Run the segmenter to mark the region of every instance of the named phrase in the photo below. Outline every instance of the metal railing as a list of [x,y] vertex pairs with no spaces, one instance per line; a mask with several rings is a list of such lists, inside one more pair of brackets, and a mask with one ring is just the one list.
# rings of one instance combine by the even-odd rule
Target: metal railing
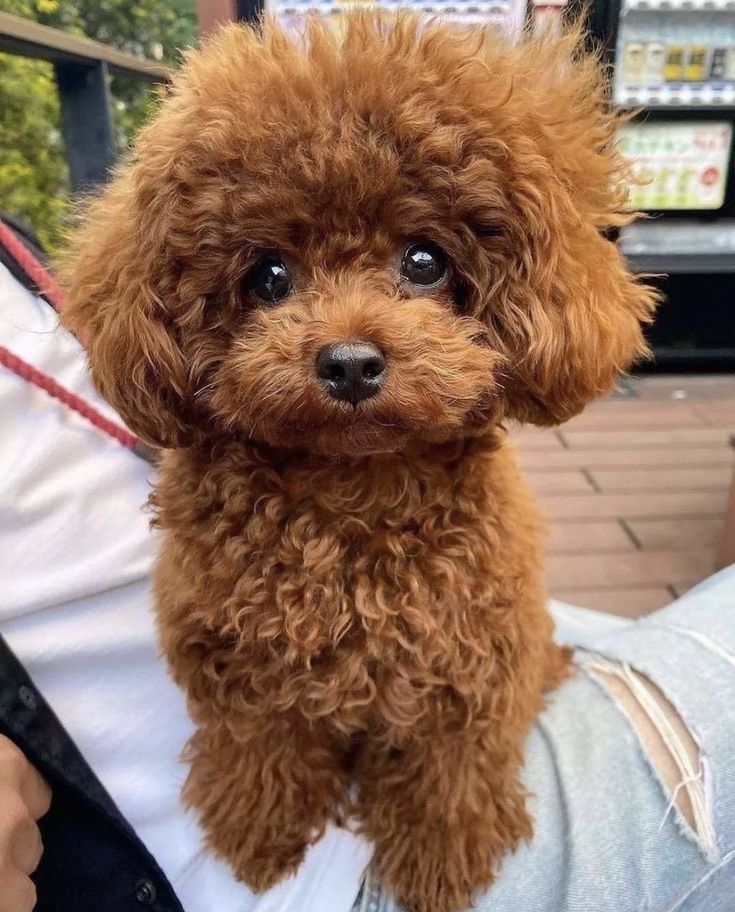
[[60,101],[62,134],[64,139],[72,188],[76,191],[103,181],[117,157],[108,76],[114,74],[147,81],[162,82],[168,79],[169,71],[166,67],[95,41],[89,40],[0,12],[0,51],[48,61],[53,63]]

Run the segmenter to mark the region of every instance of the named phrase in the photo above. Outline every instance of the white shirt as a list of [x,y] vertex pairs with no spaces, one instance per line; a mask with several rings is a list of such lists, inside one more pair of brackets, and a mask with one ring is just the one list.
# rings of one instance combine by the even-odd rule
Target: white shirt
[[[297,874],[258,897],[233,878],[228,867],[206,851],[196,819],[180,803],[180,790],[186,771],[178,758],[192,730],[183,695],[169,678],[156,643],[148,581],[156,544],[143,509],[154,469],[40,389],[0,366],[0,630],[119,808],[164,871],[187,912],[350,912],[371,853],[368,844],[347,831],[333,826],[310,851]],[[72,336],[57,327],[58,319],[48,304],[25,290],[0,264],[0,345],[49,375],[121,425],[120,419],[93,391],[86,374],[83,352]]]

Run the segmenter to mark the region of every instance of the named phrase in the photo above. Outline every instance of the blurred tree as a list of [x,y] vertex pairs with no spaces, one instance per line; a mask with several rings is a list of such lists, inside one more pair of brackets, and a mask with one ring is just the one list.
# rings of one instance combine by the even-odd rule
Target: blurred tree
[[[0,54],[0,208],[29,223],[46,245],[53,249],[61,234],[65,215],[69,207],[67,172],[60,130],[59,107],[52,67],[48,63]],[[176,64],[180,50],[194,43],[197,29],[194,0],[0,0],[0,11],[35,20],[46,25],[86,36],[136,54]],[[111,84],[119,150],[123,151],[145,118],[154,93],[149,84],[113,76]]]
[[[175,64],[181,50],[195,42],[197,26],[194,0],[35,0],[36,18],[41,23],[67,31],[75,32],[137,55]],[[149,104],[153,97],[149,86],[139,81],[112,77],[111,88],[115,102],[115,113],[119,148],[125,148],[141,123],[145,120]],[[0,0],[0,8],[7,1]]]

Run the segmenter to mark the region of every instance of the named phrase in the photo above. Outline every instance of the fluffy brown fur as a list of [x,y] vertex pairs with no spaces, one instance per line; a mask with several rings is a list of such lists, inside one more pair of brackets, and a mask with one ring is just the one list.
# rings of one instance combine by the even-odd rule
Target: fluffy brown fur
[[[550,425],[572,416],[645,350],[639,324],[651,318],[653,295],[633,279],[601,230],[622,223],[619,161],[596,62],[579,54],[579,35],[506,44],[497,33],[351,15],[340,40],[316,22],[297,44],[270,23],[260,32],[232,26],[190,57],[126,165],[89,212],[74,245],[66,324],[88,335],[91,368],[98,387],[143,438],[166,449],[154,501],[164,542],[155,577],[161,638],[175,679],[187,692],[197,731],[189,747],[187,798],[198,810],[211,845],[252,888],[264,889],[295,868],[328,821],[354,814],[375,847],[375,873],[412,911],[435,912],[463,908],[492,880],[502,856],[533,832],[519,778],[524,737],[542,705],[541,691],[563,677],[566,657],[553,645],[541,570],[541,523],[501,427],[507,418]],[[323,345],[347,339],[370,339],[386,353],[389,373],[381,394],[355,407],[329,399],[315,377],[315,358]],[[396,277],[402,248],[417,236],[441,244],[452,262],[452,279],[434,291],[417,290]],[[295,272],[293,294],[270,307],[247,296],[243,277],[262,253],[278,250]]]

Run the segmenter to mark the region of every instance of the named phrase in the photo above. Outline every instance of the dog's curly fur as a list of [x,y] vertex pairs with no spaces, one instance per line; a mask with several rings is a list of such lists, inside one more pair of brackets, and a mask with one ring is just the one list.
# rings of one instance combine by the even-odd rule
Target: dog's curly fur
[[[375,873],[412,911],[437,912],[465,907],[492,878],[503,855],[532,832],[519,775],[524,737],[542,705],[542,690],[562,680],[567,657],[553,645],[541,569],[542,524],[504,436],[503,421],[555,424],[575,414],[646,349],[639,325],[651,318],[655,296],[631,276],[603,230],[623,223],[621,172],[597,63],[581,52],[579,31],[561,38],[526,38],[513,46],[495,33],[354,13],[338,38],[317,21],[296,41],[269,22],[260,30],[231,26],[189,58],[125,167],[87,213],[70,257],[67,325],[87,336],[92,373],[100,390],[143,438],[166,449],[153,501],[164,540],[155,578],[161,638],[174,678],[186,690],[197,731],[189,747],[188,801],[197,808],[212,847],[255,889],[264,889],[295,868],[329,821],[353,815],[375,846]],[[382,393],[355,408],[327,397],[315,377],[315,358],[323,345],[346,339],[368,339],[385,351],[389,369]],[[417,236],[441,245],[452,261],[452,280],[434,291],[411,289],[396,276],[400,251]],[[269,307],[249,296],[244,277],[263,251],[280,251],[295,273],[293,294]]]

